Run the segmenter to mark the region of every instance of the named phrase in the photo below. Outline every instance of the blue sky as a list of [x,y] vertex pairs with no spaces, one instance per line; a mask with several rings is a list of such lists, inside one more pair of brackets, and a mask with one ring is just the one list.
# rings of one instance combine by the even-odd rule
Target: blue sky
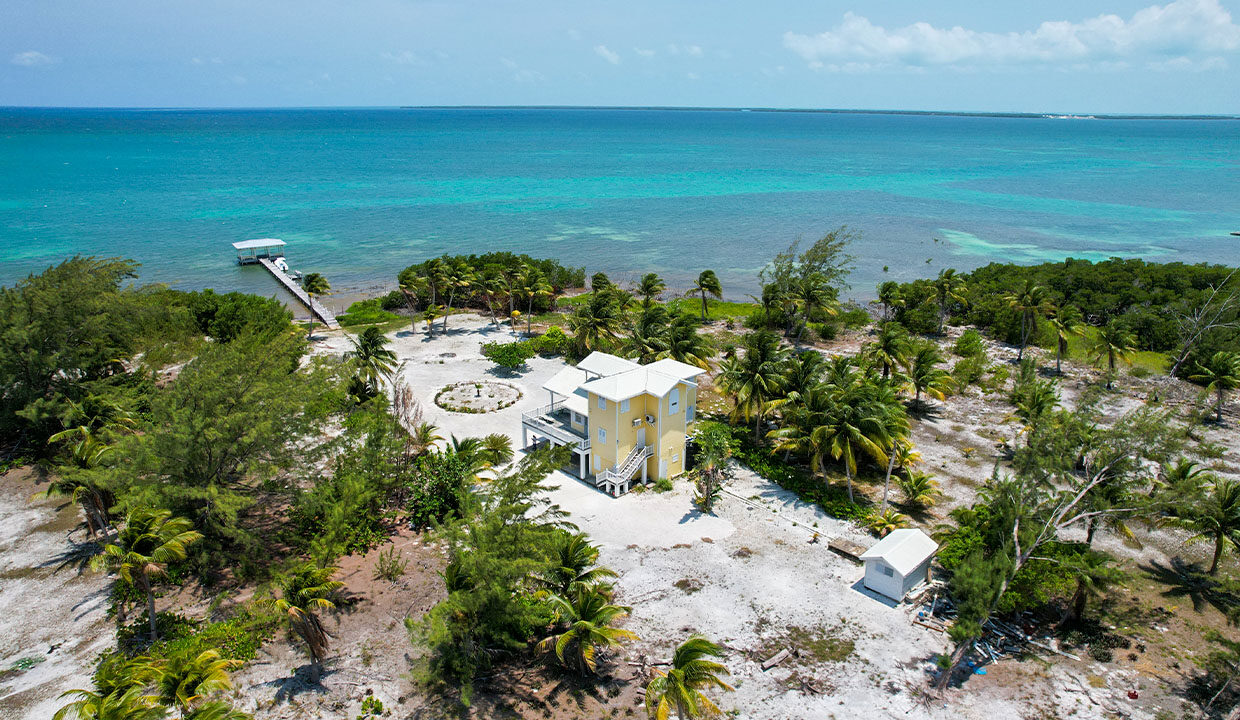
[[1240,0],[1043,0],[1039,2],[771,0],[758,2],[679,0],[449,0],[106,0],[5,0],[0,22],[0,105],[200,107],[516,104],[738,106],[1112,113],[1240,113]]

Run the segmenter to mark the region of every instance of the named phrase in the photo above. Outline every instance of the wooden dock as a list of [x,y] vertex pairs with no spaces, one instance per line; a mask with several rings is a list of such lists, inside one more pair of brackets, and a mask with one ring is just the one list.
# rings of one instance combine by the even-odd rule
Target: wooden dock
[[298,283],[274,265],[273,261],[267,257],[259,257],[258,262],[280,282],[286,290],[292,294],[329,329],[334,329],[340,327],[334,314],[315,299],[311,298],[301,287]]

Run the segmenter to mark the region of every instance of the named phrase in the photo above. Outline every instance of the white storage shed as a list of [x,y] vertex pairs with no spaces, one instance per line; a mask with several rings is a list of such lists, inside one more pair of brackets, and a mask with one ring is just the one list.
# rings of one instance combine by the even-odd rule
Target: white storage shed
[[928,579],[929,567],[938,545],[920,529],[896,529],[859,556],[865,566],[864,587],[899,602],[911,590]]

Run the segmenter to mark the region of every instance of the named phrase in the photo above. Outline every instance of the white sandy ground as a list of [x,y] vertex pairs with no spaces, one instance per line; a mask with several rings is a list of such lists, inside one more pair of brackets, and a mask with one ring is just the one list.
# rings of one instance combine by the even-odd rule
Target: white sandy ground
[[[712,516],[695,511],[690,484],[680,480],[672,493],[648,492],[613,498],[562,472],[553,476],[553,498],[601,548],[600,561],[618,572],[618,601],[634,608],[626,626],[643,638],[623,652],[620,661],[638,658],[666,659],[677,641],[698,630],[724,645],[737,690],[723,698],[723,709],[735,708],[743,718],[1016,718],[1039,708],[1079,718],[1109,717],[1104,708],[1121,708],[1134,718],[1150,717],[1123,697],[1130,685],[1123,677],[1107,677],[1108,688],[1089,688],[1081,678],[1105,673],[1094,663],[1024,667],[1010,660],[992,666],[987,677],[974,677],[966,689],[951,692],[948,706],[931,707],[920,702],[932,656],[947,649],[946,637],[912,624],[912,609],[893,606],[860,587],[863,568],[827,550],[826,540],[842,536],[868,546],[874,539],[851,524],[833,518],[740,467]],[[464,316],[450,318],[450,334],[427,339],[421,330],[394,334],[392,347],[406,364],[401,375],[412,385],[428,420],[456,436],[503,432],[520,442],[520,413],[548,402],[541,385],[564,365],[559,359],[534,358],[520,374],[497,373],[479,351],[481,342],[514,340],[506,329],[496,330],[485,320]],[[855,653],[842,662],[807,668],[789,662],[763,673],[757,648],[795,626],[855,641]],[[434,406],[433,396],[446,383],[499,377],[522,388],[525,396],[514,406],[486,415],[451,413]],[[349,346],[342,337],[319,343],[323,352],[341,352]],[[822,694],[807,694],[787,686],[807,678]],[[981,684],[993,685],[1005,672],[1020,679],[982,692]],[[673,585],[683,579],[702,589],[687,593]],[[733,556],[744,547],[749,557]]]
[[[626,626],[643,638],[611,658],[614,663],[665,660],[677,642],[696,630],[725,645],[736,691],[720,697],[722,708],[755,720],[786,718],[1098,718],[1119,716],[1144,720],[1153,714],[1124,696],[1137,683],[1128,670],[1055,658],[1051,663],[1000,661],[946,696],[947,705],[922,704],[930,658],[947,647],[944,636],[912,624],[909,608],[892,606],[860,589],[861,567],[827,551],[826,540],[843,536],[866,545],[874,541],[854,526],[829,517],[748,471],[739,469],[712,516],[694,510],[689,483],[680,480],[670,493],[645,492],[614,499],[561,472],[552,478],[554,498],[601,547],[601,561],[618,572],[618,600],[634,608]],[[76,510],[45,501],[31,503],[26,485],[6,480],[0,487],[0,671],[24,656],[43,655],[48,659],[28,672],[0,680],[0,717],[48,718],[62,690],[87,686],[94,657],[114,644],[113,623],[105,618],[107,580],[99,575],[51,568],[67,547]],[[358,608],[329,622],[336,635],[322,688],[310,688],[296,678],[305,658],[282,636],[267,644],[254,662],[236,675],[236,703],[263,718],[333,718],[357,716],[363,692],[372,691],[397,718],[429,717],[406,674],[412,649],[400,624],[405,614],[417,618],[439,599],[443,588],[435,573],[438,554],[405,531],[393,543],[417,562],[394,584],[374,583],[362,558],[343,558],[343,580],[367,593]],[[533,358],[522,373],[498,372],[479,352],[482,342],[512,340],[510,333],[474,316],[452,316],[449,333],[430,339],[406,329],[388,335],[428,420],[458,438],[503,432],[520,441],[520,413],[548,402],[541,385],[563,366],[559,359]],[[929,469],[939,472],[952,506],[968,502],[994,462],[994,439],[984,432],[1005,423],[994,403],[953,397],[940,420],[918,424],[915,439]],[[842,661],[815,665],[795,659],[763,673],[758,664],[773,641],[791,627],[854,641],[856,650]],[[499,379],[522,388],[523,396],[514,406],[482,415],[448,412],[434,405],[435,393],[450,382]],[[350,347],[341,333],[322,333],[315,352],[337,355]],[[977,447],[976,459],[962,457],[961,444]]]
[[37,487],[13,473],[0,482],[0,670],[7,670],[20,659],[43,658],[34,668],[0,680],[0,718],[48,718],[62,705],[55,699],[65,690],[90,687],[93,658],[115,645],[114,623],[106,617],[109,584],[106,577],[88,570],[80,573],[76,564],[60,567],[75,543],[86,540],[84,531],[73,531],[80,519],[76,508],[54,500],[31,500],[31,495],[46,486]]

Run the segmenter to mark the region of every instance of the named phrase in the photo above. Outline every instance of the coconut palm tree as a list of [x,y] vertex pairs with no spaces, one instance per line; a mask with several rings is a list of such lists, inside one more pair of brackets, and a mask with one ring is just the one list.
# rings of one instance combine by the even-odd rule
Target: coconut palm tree
[[411,331],[416,331],[418,318],[417,311],[420,295],[425,294],[430,296],[433,288],[431,283],[427,277],[415,272],[412,266],[402,271],[398,276],[399,289],[403,294],[411,314]]
[[1103,595],[1106,590],[1122,581],[1125,575],[1120,569],[1115,567],[1112,558],[1104,553],[1088,550],[1063,562],[1064,568],[1068,570],[1074,578],[1076,583],[1068,618],[1073,621],[1078,621],[1083,617],[1089,598]]
[[936,279],[932,282],[933,292],[931,298],[938,307],[938,334],[942,335],[949,308],[953,302],[963,304],[967,302],[965,293],[967,288],[963,280],[957,275],[955,268],[949,268],[941,271]]
[[60,699],[72,698],[74,700],[58,710],[53,716],[53,720],[163,720],[167,718],[168,710],[165,706],[152,702],[141,687],[134,687],[127,690],[104,694],[86,690],[71,690],[61,694]]
[[445,287],[448,297],[447,305],[443,320],[443,331],[447,332],[448,315],[450,315],[453,301],[457,295],[468,296],[477,281],[477,277],[472,267],[463,261],[459,261],[449,265],[445,273]]
[[668,349],[668,329],[669,317],[667,311],[660,305],[647,305],[641,309],[628,337],[624,340],[623,345],[626,355],[635,359],[642,364],[650,363]]
[[208,694],[231,690],[233,686],[229,673],[241,667],[242,661],[223,658],[218,650],[210,649],[197,654],[186,652],[174,654],[158,666],[159,677],[156,682],[160,702],[169,706],[175,706],[183,716],[202,704]]
[[1222,424],[1222,410],[1227,392],[1240,388],[1240,353],[1220,351],[1215,353],[1204,363],[1197,363],[1197,372],[1189,377],[1190,381],[1206,383],[1206,392],[1212,392],[1216,394],[1215,410],[1217,423]]
[[210,701],[201,704],[185,716],[184,720],[253,720],[253,716],[237,709],[225,702],[219,701]]
[[344,353],[344,358],[353,362],[357,369],[357,379],[376,394],[380,389],[382,381],[391,378],[396,366],[396,354],[388,348],[388,339],[377,326],[369,326],[356,338],[349,337],[353,349]]
[[505,292],[506,284],[502,274],[496,268],[490,267],[485,269],[479,274],[476,285],[482,294],[494,326],[498,328],[500,324],[496,313],[495,306],[500,295]]
[[559,622],[566,623],[567,627],[563,632],[546,637],[539,645],[540,650],[547,652],[553,650],[556,657],[563,666],[577,670],[582,676],[594,673],[597,667],[597,649],[602,648],[618,647],[625,641],[638,640],[637,635],[625,629],[611,627],[612,623],[630,612],[630,608],[610,603],[608,595],[596,587],[577,585],[566,599],[555,594],[549,599]]
[[1169,525],[1181,528],[1193,533],[1188,542],[1212,541],[1214,546],[1211,564],[1207,573],[1216,574],[1220,559],[1227,543],[1240,547],[1240,482],[1228,479],[1214,478],[1204,494],[1188,506],[1178,506],[1173,508],[1174,515],[1163,522]]
[[922,394],[941,400],[945,399],[945,391],[950,389],[952,380],[950,373],[939,366],[943,359],[936,343],[926,342],[917,345],[908,360],[907,371],[908,382],[915,390],[914,407],[920,407]]
[[722,287],[720,282],[714,271],[708,269],[701,272],[689,293],[696,293],[700,294],[702,305],[702,321],[707,320],[708,314],[708,309],[707,296],[709,295],[718,299],[722,298]]
[[891,320],[891,311],[903,305],[903,301],[901,297],[899,282],[891,281],[885,281],[879,285],[876,292],[878,301],[883,307],[882,323]]
[[113,572],[145,593],[150,627],[150,638],[152,643],[158,639],[153,584],[155,580],[165,575],[169,563],[186,559],[188,546],[202,538],[202,534],[192,529],[194,524],[188,519],[173,516],[169,510],[139,509],[130,512],[115,542],[105,546],[100,554],[91,560],[92,569]]
[[435,330],[434,325],[434,321],[440,317],[443,310],[442,306],[431,304],[426,307],[422,314],[422,317],[426,324],[426,330],[428,338],[433,338]]
[[434,447],[435,443],[444,439],[438,432],[438,427],[429,422],[423,421],[416,426],[410,435],[410,444],[414,457],[424,454]]
[[[88,531],[93,538],[107,532],[111,522],[111,508],[115,501],[114,494],[97,475],[85,472],[67,470],[53,477],[47,488],[33,497],[38,498],[67,498],[80,507],[85,517]],[[111,447],[106,445],[92,445],[96,450],[90,457],[90,461],[94,466]]]
[[1062,375],[1061,366],[1062,357],[1067,353],[1070,338],[1074,336],[1082,336],[1085,327],[1080,310],[1075,305],[1065,305],[1057,310],[1047,321],[1056,335],[1056,375]]
[[1012,417],[1020,420],[1027,440],[1027,444],[1031,444],[1034,430],[1038,428],[1043,420],[1058,406],[1060,396],[1057,384],[1051,381],[1035,380],[1025,383],[1019,383],[1008,398],[1014,407]]
[[903,477],[897,476],[896,483],[904,497],[906,503],[924,507],[934,504],[942,494],[938,484],[930,473],[916,470],[908,470]]
[[537,580],[550,592],[561,597],[570,597],[578,586],[600,587],[605,590],[610,588],[609,580],[618,576],[609,568],[597,566],[599,551],[597,547],[591,544],[586,534],[564,532],[559,534],[552,548],[552,560],[553,566],[543,572]]
[[1212,477],[1208,472],[1197,463],[1182,456],[1173,463],[1165,462],[1160,467],[1156,484],[1159,491],[1166,493],[1177,499],[1198,494],[1204,482]]
[[891,508],[887,508],[879,510],[872,510],[863,520],[866,527],[875,533],[881,538],[886,536],[896,529],[907,527],[909,523],[908,517]]
[[518,279],[519,293],[527,302],[527,310],[526,314],[527,324],[527,335],[532,334],[532,319],[535,300],[540,297],[550,297],[554,291],[540,270],[532,266],[523,266]]
[[511,437],[502,433],[491,433],[481,439],[477,452],[488,467],[493,468],[505,465],[513,460],[514,456]]
[[637,294],[643,298],[643,307],[650,307],[656,298],[666,289],[666,285],[662,279],[655,273],[651,272],[643,275],[639,282],[637,289]]
[[656,359],[669,358],[710,371],[710,359],[716,353],[709,338],[698,332],[698,321],[689,314],[682,313],[672,317],[666,331],[666,348],[657,353]]
[[789,292],[794,305],[800,312],[802,316],[802,323],[797,335],[799,339],[810,322],[820,314],[834,316],[839,313],[836,309],[835,293],[821,273],[811,273],[810,275],[794,280]]
[[1036,328],[1038,318],[1054,312],[1054,306],[1046,289],[1042,286],[1035,284],[1032,279],[1026,279],[1024,285],[1019,289],[1004,296],[1005,303],[1019,314],[1021,319],[1021,340],[1018,353],[1018,361],[1023,359],[1023,352]]
[[277,611],[284,615],[290,629],[304,642],[311,664],[311,682],[318,684],[321,672],[321,664],[329,649],[329,636],[317,614],[318,611],[333,611],[337,608],[332,599],[344,583],[330,579],[339,568],[331,566],[321,568],[306,560],[276,580],[276,586],[280,593],[280,597],[268,601]]
[[708,658],[719,658],[723,656],[723,649],[700,634],[694,634],[679,645],[674,652],[670,668],[665,672],[657,668],[653,669],[655,676],[646,686],[645,704],[649,717],[655,720],[667,720],[673,711],[680,720],[692,720],[717,716],[721,712],[717,705],[706,695],[705,691],[715,689],[730,691],[734,689],[720,677],[731,674],[724,665]]
[[906,364],[911,347],[907,331],[899,323],[893,322],[882,323],[874,341],[866,345],[862,352],[863,356],[869,361],[880,367],[882,372],[882,378],[887,379],[893,370]]
[[[302,280],[302,289],[310,297],[312,304],[318,297],[330,292],[331,288],[326,278],[321,273],[313,272],[305,275]],[[313,335],[313,331],[315,320],[315,313],[311,310],[309,330],[307,338],[311,339]]]
[[1112,389],[1118,360],[1128,361],[1135,348],[1135,339],[1132,333],[1113,321],[1099,328],[1097,333],[1090,341],[1088,349],[1090,355],[1095,361],[1100,363],[1105,360],[1108,372],[1106,387]]
[[889,417],[899,405],[889,388],[871,383],[869,387],[857,386],[844,393],[824,423],[813,430],[813,444],[826,449],[834,459],[842,461],[845,469],[849,499],[854,500],[853,479],[857,471],[857,461],[860,456],[867,456],[879,463],[886,463],[888,459],[885,449],[891,445],[891,422]]
[[611,293],[595,291],[590,294],[587,301],[577,306],[567,320],[573,332],[573,343],[576,354],[582,357],[595,350],[607,349],[615,342],[622,322],[622,317],[618,307]]
[[760,435],[762,422],[770,401],[780,396],[784,385],[783,364],[785,356],[777,336],[768,331],[759,330],[747,333],[742,340],[745,354],[728,359],[722,366],[720,380],[721,388],[734,397],[735,405],[732,415],[734,420],[753,418],[755,437]]

